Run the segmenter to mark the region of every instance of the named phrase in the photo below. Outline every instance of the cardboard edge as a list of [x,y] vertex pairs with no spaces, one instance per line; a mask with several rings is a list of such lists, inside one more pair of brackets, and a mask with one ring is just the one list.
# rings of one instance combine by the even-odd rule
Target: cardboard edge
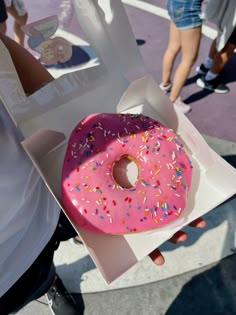
[[60,132],[52,130],[42,128],[37,131],[32,135],[22,141],[22,145],[28,154],[33,160],[40,161],[40,159],[57,146],[63,142],[66,138],[64,134]]

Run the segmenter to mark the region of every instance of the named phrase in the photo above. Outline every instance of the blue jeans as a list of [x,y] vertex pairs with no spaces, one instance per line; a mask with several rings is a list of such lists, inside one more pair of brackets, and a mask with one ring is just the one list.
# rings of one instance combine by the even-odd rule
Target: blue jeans
[[202,24],[202,16],[201,7],[203,0],[168,0],[167,5],[167,10],[169,15],[171,19],[178,29],[189,29],[201,26]]

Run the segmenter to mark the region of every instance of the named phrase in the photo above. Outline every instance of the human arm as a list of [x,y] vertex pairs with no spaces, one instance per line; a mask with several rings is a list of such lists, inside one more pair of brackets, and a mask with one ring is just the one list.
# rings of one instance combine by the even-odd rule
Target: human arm
[[30,95],[39,89],[44,85],[54,80],[50,73],[41,65],[39,61],[30,54],[27,50],[5,35],[0,32],[0,38],[8,50],[10,54],[18,75],[19,77],[25,93]]

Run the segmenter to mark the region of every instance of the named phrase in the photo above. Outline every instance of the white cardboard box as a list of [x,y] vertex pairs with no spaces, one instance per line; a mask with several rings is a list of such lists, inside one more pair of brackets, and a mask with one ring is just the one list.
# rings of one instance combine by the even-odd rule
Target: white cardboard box
[[[125,14],[121,7],[120,1],[112,0],[112,10],[108,16],[117,15],[120,22],[110,27],[110,22],[105,24],[105,14],[102,27],[98,27],[101,17],[99,13],[98,1],[89,1],[85,4],[79,0],[75,1],[81,14],[88,12],[82,6],[93,6],[94,12],[98,14],[98,23],[95,27],[94,34],[97,30],[109,47],[103,51],[98,38],[90,38],[92,42],[96,42],[96,47],[100,54],[101,65],[65,75],[44,87],[29,97],[26,98],[7,50],[0,41],[0,50],[8,59],[8,63],[0,61],[0,96],[8,111],[15,123],[21,130],[25,138],[23,145],[55,199],[61,207],[60,181],[62,165],[69,135],[77,123],[87,115],[96,112],[123,112],[142,113],[162,122],[177,133],[185,144],[185,148],[193,163],[193,179],[185,212],[177,221],[164,228],[130,235],[121,236],[94,234],[74,226],[85,244],[93,260],[107,283],[110,283],[168,239],[177,231],[190,222],[206,213],[236,193],[236,171],[210,148],[191,122],[181,112],[175,112],[172,105],[151,76],[146,75],[128,84],[125,76],[129,75],[137,70],[135,63],[129,68],[126,58],[117,62],[116,67],[111,65],[112,61],[109,52],[113,46],[112,42],[120,36],[127,45],[123,53],[127,51],[127,55],[134,54],[134,60],[138,61],[140,56],[137,47],[128,44],[135,41],[130,35],[124,39],[122,35],[123,29],[120,25],[124,25],[130,31]],[[88,23],[81,18],[88,35],[92,32]],[[127,64],[124,68],[118,66]],[[101,34],[101,29],[105,30]]]

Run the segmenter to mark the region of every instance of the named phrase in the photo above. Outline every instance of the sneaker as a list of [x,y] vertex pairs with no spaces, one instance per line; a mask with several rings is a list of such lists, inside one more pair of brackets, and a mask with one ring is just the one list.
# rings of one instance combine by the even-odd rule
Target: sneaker
[[201,78],[199,78],[196,82],[199,87],[212,91],[218,93],[222,94],[227,93],[229,92],[229,88],[223,83],[219,80],[219,77],[214,78],[216,79],[209,80],[205,80],[205,78],[203,77]]
[[196,71],[199,75],[206,75],[209,70],[209,69],[204,66],[204,64],[199,65],[201,66],[197,66]]
[[67,290],[63,284],[62,280],[56,274],[56,277],[54,283],[46,294],[46,296],[48,300],[48,304],[51,310],[54,315],[78,315],[78,312],[76,303],[73,297],[69,294]]
[[180,97],[173,103],[173,104],[175,108],[176,109],[181,111],[185,114],[186,114],[192,110],[191,106],[186,104],[182,101]]
[[161,84],[159,86],[162,91],[166,94],[170,92],[172,85],[171,81],[170,83],[167,83],[169,84],[164,86],[161,82]]

